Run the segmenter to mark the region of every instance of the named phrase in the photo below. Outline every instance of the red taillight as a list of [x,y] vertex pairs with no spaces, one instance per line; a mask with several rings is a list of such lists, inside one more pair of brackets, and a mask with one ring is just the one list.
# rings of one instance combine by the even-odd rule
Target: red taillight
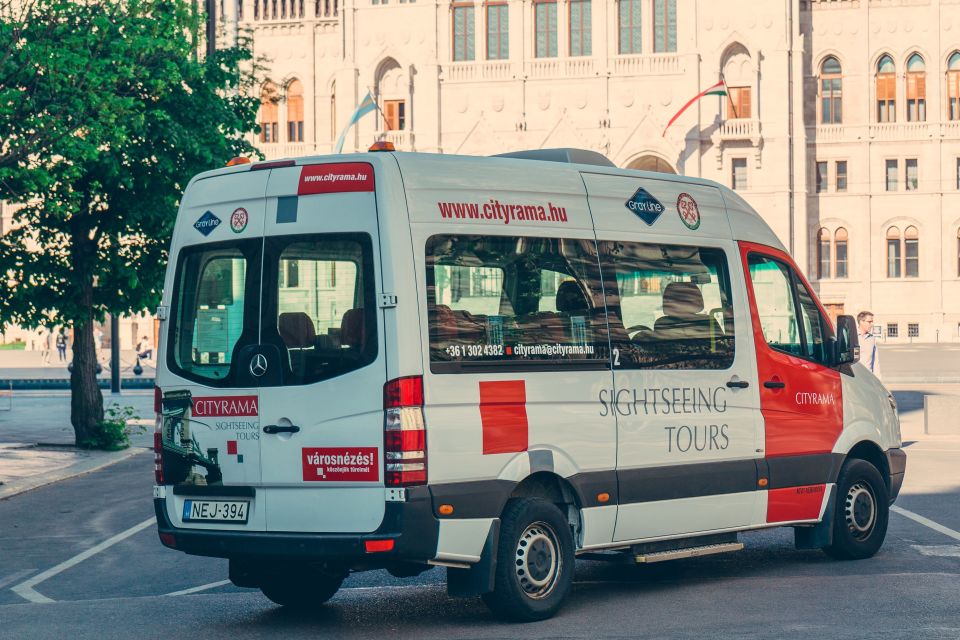
[[176,547],[176,539],[174,534],[170,533],[159,533],[159,537],[162,544],[167,547],[175,549]]
[[409,376],[395,379],[386,383],[384,387],[384,409],[416,406],[421,408],[424,403],[422,376]]
[[384,388],[384,412],[385,416],[384,435],[385,486],[398,487],[425,484],[427,480],[427,463],[424,420],[422,407],[424,403],[423,382],[422,376],[410,376],[389,381]]
[[395,542],[393,539],[387,539],[383,540],[365,540],[365,551],[368,553],[385,552],[393,550]]
[[154,414],[160,414],[162,410],[162,393],[160,388],[155,386],[154,389]]

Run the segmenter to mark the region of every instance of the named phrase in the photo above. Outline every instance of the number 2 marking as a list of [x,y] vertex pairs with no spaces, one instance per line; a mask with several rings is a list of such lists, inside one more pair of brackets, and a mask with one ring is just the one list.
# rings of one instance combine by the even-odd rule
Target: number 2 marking
[[620,353],[618,348],[614,348],[613,350],[614,362],[614,366],[620,366]]

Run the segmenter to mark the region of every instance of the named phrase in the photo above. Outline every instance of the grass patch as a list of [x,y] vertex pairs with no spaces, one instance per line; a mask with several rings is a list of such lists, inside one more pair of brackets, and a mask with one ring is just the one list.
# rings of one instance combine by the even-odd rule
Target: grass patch
[[13,342],[11,343],[0,344],[0,350],[25,350],[26,342]]

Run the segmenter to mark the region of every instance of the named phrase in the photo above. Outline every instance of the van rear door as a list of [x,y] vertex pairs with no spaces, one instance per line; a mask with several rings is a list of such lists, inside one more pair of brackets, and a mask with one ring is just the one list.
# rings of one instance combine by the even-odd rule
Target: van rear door
[[248,352],[259,344],[260,289],[264,200],[269,172],[240,172],[197,180],[185,194],[174,244],[175,270],[165,286],[171,291],[169,333],[164,339],[158,379],[164,396],[165,412],[177,414],[164,419],[164,483],[174,487],[167,501],[167,513],[175,527],[263,531],[266,527],[265,507],[255,488],[261,482],[259,440],[259,394],[255,379],[248,373]]
[[383,460],[383,388],[386,377],[380,313],[375,298],[381,271],[373,166],[359,162],[300,166],[272,169],[267,190],[261,320],[261,347],[279,352],[280,376],[264,376],[260,388],[262,485],[268,501],[267,527],[268,531],[371,532],[381,524],[384,512]]

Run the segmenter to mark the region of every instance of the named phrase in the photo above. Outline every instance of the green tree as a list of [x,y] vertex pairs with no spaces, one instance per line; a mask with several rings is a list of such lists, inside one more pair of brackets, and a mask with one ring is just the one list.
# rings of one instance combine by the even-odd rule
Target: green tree
[[153,307],[159,300],[170,239],[180,194],[193,174],[221,166],[232,156],[255,153],[243,135],[254,129],[258,102],[252,91],[255,69],[248,40],[204,58],[190,40],[199,28],[191,0],[39,0],[0,8],[0,72],[0,198],[25,204],[14,215],[14,227],[0,239],[0,321],[30,326],[53,321],[74,327],[71,418],[78,445],[98,440],[103,421],[103,402],[97,383],[93,324],[107,313],[134,313]]

